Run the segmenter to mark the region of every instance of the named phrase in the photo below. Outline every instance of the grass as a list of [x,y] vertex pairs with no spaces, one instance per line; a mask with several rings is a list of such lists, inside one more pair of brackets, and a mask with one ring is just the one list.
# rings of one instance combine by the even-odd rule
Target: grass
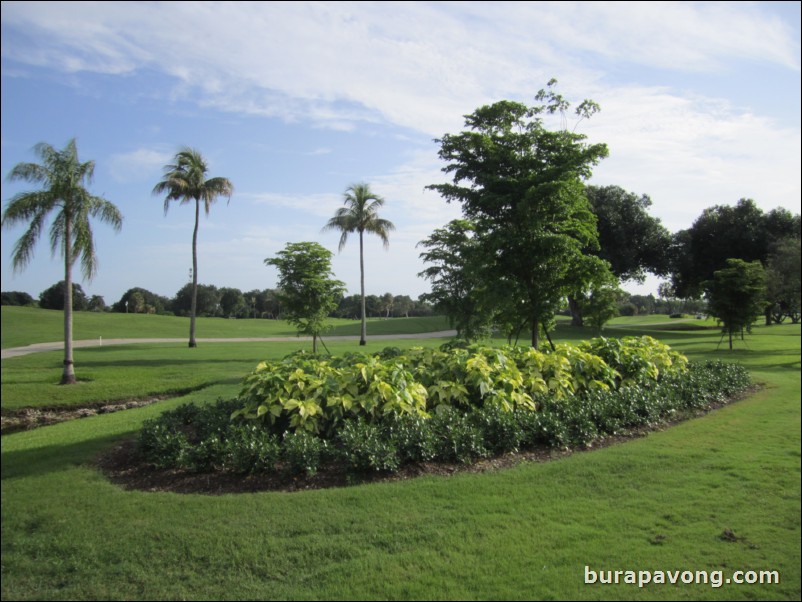
[[[212,400],[236,390],[234,375],[252,354],[280,352],[290,347],[216,344],[219,363],[211,356],[176,370],[175,380],[191,378],[184,373],[219,369],[217,384],[180,399],[7,436],[2,438],[2,599],[10,599],[458,599],[800,599],[800,326],[760,328],[732,353],[715,349],[720,335],[714,331],[666,331],[644,325],[636,329],[607,329],[606,335],[652,333],[696,359],[719,357],[744,363],[766,387],[749,398],[705,416],[628,443],[543,464],[531,464],[500,472],[436,477],[321,491],[210,496],[121,491],[90,466],[95,455],[137,430],[142,421],[186,400]],[[594,570],[723,570],[725,579],[737,570],[777,570],[782,577],[779,585],[648,585],[584,585],[585,565]],[[118,361],[127,361],[129,371],[153,358],[156,347],[130,347],[113,356],[113,347],[96,350],[96,359],[115,358],[97,367],[96,379],[124,380]],[[18,358],[3,362],[4,369],[33,360]],[[558,334],[579,337],[578,332],[565,328]],[[735,534],[736,542],[721,537],[726,530]],[[138,381],[147,382],[146,369]]]
[[[155,315],[87,312],[74,312],[74,340],[95,340],[99,338],[188,338],[189,318]],[[63,340],[63,312],[24,307],[3,306],[0,310],[1,325],[0,336],[0,346],[4,349],[39,343]],[[297,334],[296,328],[284,320],[248,319],[198,318],[196,333],[197,338],[242,338],[291,337]],[[368,335],[436,332],[449,329],[448,322],[442,316],[418,318],[370,319],[368,326]],[[360,335],[360,322],[356,320],[331,319],[328,336]]]

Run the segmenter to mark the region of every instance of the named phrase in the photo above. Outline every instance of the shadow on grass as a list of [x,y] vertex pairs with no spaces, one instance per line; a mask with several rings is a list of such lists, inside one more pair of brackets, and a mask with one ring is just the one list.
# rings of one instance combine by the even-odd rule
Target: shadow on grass
[[133,429],[128,432],[102,436],[89,440],[65,444],[55,444],[21,450],[3,451],[0,460],[1,480],[4,482],[9,480],[46,475],[89,463],[103,450],[124,437],[134,435],[137,431]]

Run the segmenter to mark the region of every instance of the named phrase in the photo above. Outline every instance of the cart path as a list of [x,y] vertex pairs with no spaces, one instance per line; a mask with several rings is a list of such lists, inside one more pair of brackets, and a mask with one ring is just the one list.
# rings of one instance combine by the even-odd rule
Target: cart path
[[[73,348],[97,347],[111,345],[169,343],[186,343],[188,339],[184,338],[100,339],[79,340],[73,341]],[[4,349],[0,353],[0,359],[6,359],[41,352],[62,350],[64,346],[63,341],[32,344],[28,346]],[[312,342],[312,337],[297,337],[231,338],[199,338],[195,340],[199,343],[275,342]],[[456,336],[456,330],[443,331],[409,334],[380,335],[370,335],[367,340],[377,340],[381,341],[438,338],[448,338]],[[360,335],[350,335],[346,336],[332,336],[323,338],[323,342],[338,341],[356,341],[360,340]]]

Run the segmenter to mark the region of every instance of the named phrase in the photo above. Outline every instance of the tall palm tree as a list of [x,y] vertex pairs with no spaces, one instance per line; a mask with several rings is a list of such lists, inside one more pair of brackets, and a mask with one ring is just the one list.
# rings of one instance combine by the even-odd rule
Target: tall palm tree
[[153,189],[153,195],[167,194],[164,203],[164,211],[166,216],[170,201],[174,200],[184,204],[194,200],[195,204],[195,219],[192,243],[192,291],[190,324],[189,347],[196,347],[195,332],[198,281],[197,258],[197,242],[200,207],[202,201],[207,216],[213,203],[221,196],[227,196],[229,201],[234,189],[232,183],[227,178],[217,177],[206,180],[208,169],[206,161],[198,150],[183,146],[174,157],[174,163],[165,166],[163,179]]
[[18,163],[7,176],[10,181],[25,181],[42,186],[40,190],[17,193],[10,200],[2,216],[2,227],[10,226],[22,222],[29,223],[28,229],[15,244],[12,259],[14,271],[22,270],[32,258],[36,243],[50,211],[56,211],[50,230],[50,242],[53,255],[59,250],[63,257],[65,270],[64,305],[64,357],[61,384],[75,384],[75,378],[72,343],[72,266],[80,256],[83,277],[90,281],[97,271],[98,264],[89,217],[111,224],[118,232],[122,225],[122,215],[116,206],[104,198],[91,195],[84,186],[91,183],[95,165],[93,161],[79,162],[75,138],[60,151],[43,142],[36,145],[33,150],[42,163]]
[[339,251],[344,248],[349,234],[358,231],[360,247],[361,308],[361,330],[360,345],[366,345],[366,317],[365,294],[364,253],[363,233],[367,232],[379,236],[386,250],[389,246],[389,232],[396,228],[393,223],[378,216],[378,209],[384,205],[384,199],[371,191],[369,184],[365,183],[359,183],[350,185],[344,194],[344,207],[340,207],[322,230],[336,230],[341,232]]

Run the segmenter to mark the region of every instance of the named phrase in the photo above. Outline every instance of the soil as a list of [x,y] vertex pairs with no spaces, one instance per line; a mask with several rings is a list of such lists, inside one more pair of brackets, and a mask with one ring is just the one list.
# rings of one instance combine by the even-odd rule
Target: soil
[[13,410],[3,409],[0,415],[0,434],[4,435],[70,420],[145,406],[160,401],[171,398],[173,395],[159,395],[146,398],[124,400],[113,402],[99,402],[80,407],[29,407]]

